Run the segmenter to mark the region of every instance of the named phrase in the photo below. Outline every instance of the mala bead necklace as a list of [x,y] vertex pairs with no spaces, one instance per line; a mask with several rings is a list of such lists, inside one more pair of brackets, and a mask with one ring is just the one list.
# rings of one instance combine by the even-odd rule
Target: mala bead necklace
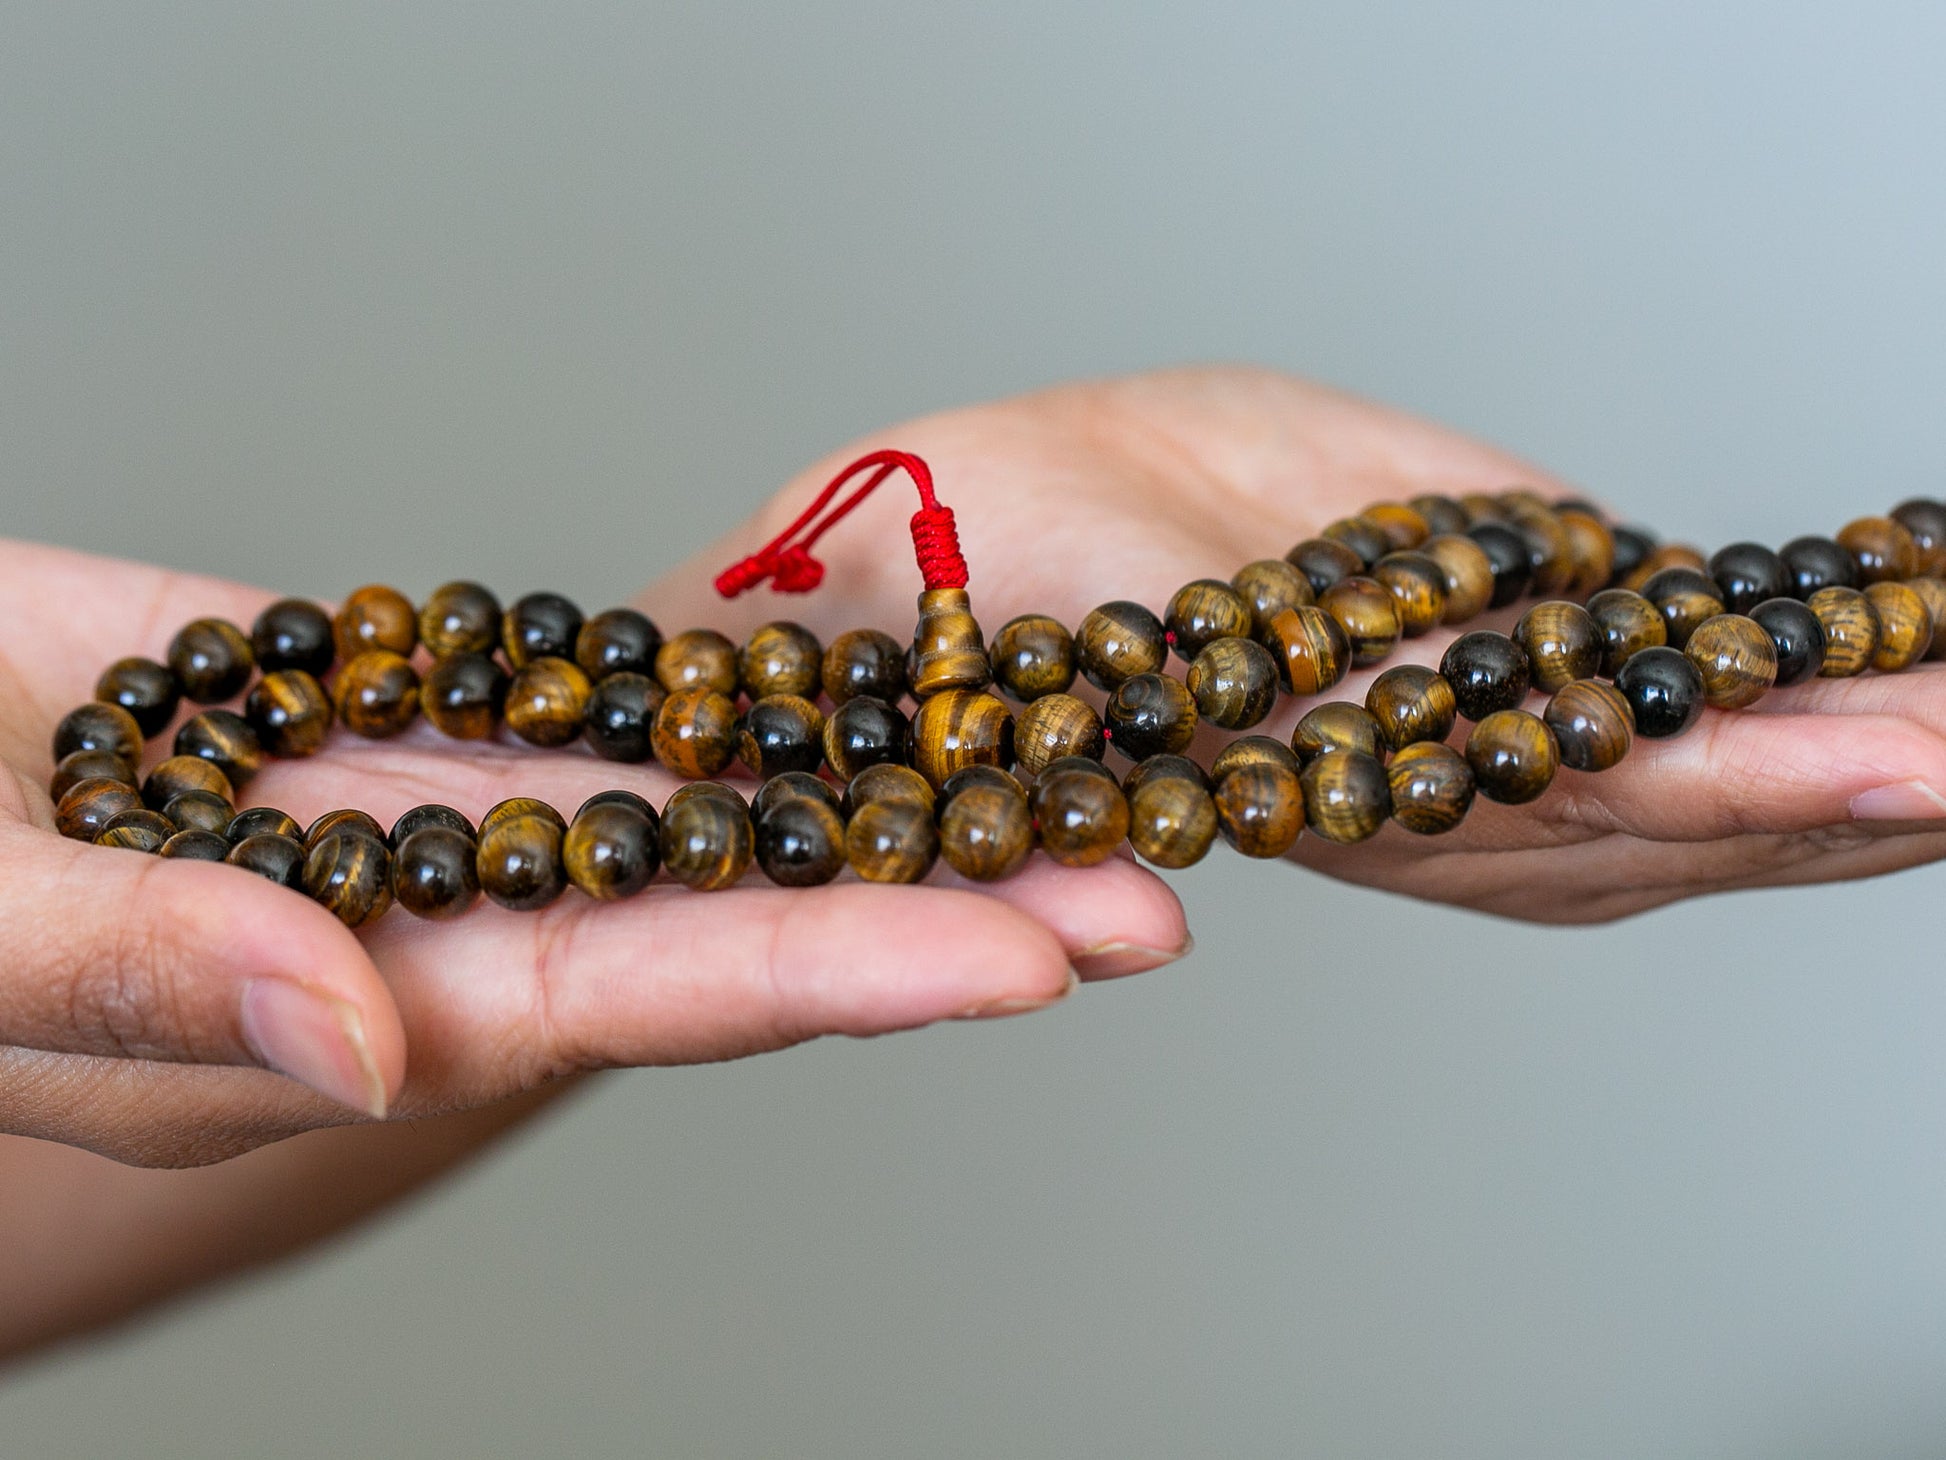
[[[622,607],[587,617],[565,596],[534,592],[507,606],[479,583],[446,583],[418,607],[391,587],[359,587],[333,614],[299,599],[271,603],[249,629],[201,618],[178,631],[163,660],[118,659],[54,732],[52,792],[60,833],[110,849],[234,865],[311,897],[355,929],[399,906],[427,920],[458,917],[484,898],[510,910],[540,910],[573,889],[599,902],[626,900],[663,877],[699,892],[734,886],[756,868],[777,887],[822,886],[848,869],[867,882],[916,883],[940,861],[974,882],[1013,876],[1036,851],[1065,866],[1094,866],[1124,847],[1163,869],[1193,866],[1220,839],[1248,858],[1282,857],[1303,836],[1356,844],[1394,823],[1415,836],[1451,832],[1479,799],[1530,803],[1561,773],[1597,774],[1623,761],[1635,739],[1681,736],[1709,709],[1743,709],[1777,686],[1900,669],[1946,656],[1946,504],[1920,499],[1774,551],[1747,541],[1704,554],[1524,490],[1380,503],[1232,576],[1185,583],[1158,614],[1128,599],[1101,604],[1070,629],[1045,613],[1020,614],[984,641],[954,525],[921,458],[888,449],[847,466],[781,535],[716,579],[727,598],[768,580],[778,592],[809,592],[823,581],[814,543],[895,472],[911,477],[921,502],[909,525],[923,584],[911,638],[855,628],[828,643],[788,620],[764,624],[740,644],[704,627],[665,636],[644,614]],[[239,793],[269,761],[318,755],[335,725],[374,740],[403,734],[421,717],[450,739],[514,738],[624,764],[656,763],[687,781],[660,809],[627,789],[596,794],[569,817],[537,798],[504,799],[474,822],[454,807],[419,805],[386,828],[363,810],[334,809],[306,826],[273,806],[238,807]],[[1311,699],[1439,626],[1457,628],[1529,598],[1510,631],[1461,631],[1435,666],[1402,663],[1377,674],[1363,699],[1310,705],[1287,740],[1237,732],[1205,768],[1186,755],[1201,726],[1246,733],[1272,716],[1282,696]],[[751,799],[718,777],[736,767],[761,784]],[[173,724],[170,753],[139,769]]]

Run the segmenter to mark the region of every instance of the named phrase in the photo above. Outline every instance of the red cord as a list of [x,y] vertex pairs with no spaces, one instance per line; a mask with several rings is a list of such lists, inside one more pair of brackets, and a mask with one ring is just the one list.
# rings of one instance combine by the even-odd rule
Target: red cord
[[[762,549],[725,569],[714,581],[719,594],[730,599],[768,578],[776,592],[809,592],[820,585],[825,566],[809,552],[816,540],[860,504],[878,485],[903,468],[916,484],[922,505],[910,520],[910,530],[925,589],[964,588],[969,574],[959,547],[953,512],[936,499],[930,467],[918,456],[895,450],[881,450],[862,457],[841,471],[791,525]],[[869,469],[871,476],[820,521],[815,521],[848,482]]]

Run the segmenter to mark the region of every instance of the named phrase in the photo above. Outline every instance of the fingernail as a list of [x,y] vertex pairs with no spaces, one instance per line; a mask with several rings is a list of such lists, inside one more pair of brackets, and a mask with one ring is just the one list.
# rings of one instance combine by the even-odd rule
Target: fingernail
[[1908,781],[1869,789],[1855,796],[1849,803],[1849,814],[1856,820],[1897,820],[1904,821],[1935,820],[1946,816],[1946,797],[1923,782]]
[[354,1005],[283,978],[261,978],[251,981],[243,992],[240,1020],[245,1043],[265,1066],[331,1099],[376,1118],[384,1118],[387,1105],[384,1084],[365,1037],[362,1020]]
[[1045,1008],[1065,1000],[1078,985],[1079,976],[1071,966],[1063,988],[1051,994],[1000,998],[975,1005],[953,1016],[957,1020],[974,1020],[1005,1017],[1026,1013]]
[[1090,947],[1074,955],[1073,962],[1083,977],[1093,980],[1111,979],[1151,970],[1181,959],[1194,949],[1194,936],[1186,934],[1183,943],[1174,950],[1152,948],[1130,942],[1112,941]]

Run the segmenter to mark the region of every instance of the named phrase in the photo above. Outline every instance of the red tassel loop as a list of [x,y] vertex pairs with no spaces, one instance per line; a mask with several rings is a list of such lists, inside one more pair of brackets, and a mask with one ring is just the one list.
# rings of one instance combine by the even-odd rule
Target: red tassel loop
[[[902,468],[916,484],[922,505],[909,522],[915,553],[926,589],[964,588],[968,581],[968,569],[960,550],[953,512],[936,499],[930,467],[918,456],[895,450],[881,450],[862,457],[841,471],[787,529],[759,551],[730,566],[714,580],[719,594],[731,599],[768,578],[776,592],[810,592],[822,582],[825,566],[809,552],[816,540],[860,504],[882,482]],[[871,473],[855,491],[817,520],[846,484],[863,473]]]

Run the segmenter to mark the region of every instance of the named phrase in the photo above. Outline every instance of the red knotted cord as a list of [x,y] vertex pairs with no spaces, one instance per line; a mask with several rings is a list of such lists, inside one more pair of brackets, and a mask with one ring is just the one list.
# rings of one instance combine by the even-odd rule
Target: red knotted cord
[[[922,505],[910,520],[910,530],[925,589],[964,588],[969,574],[959,547],[953,512],[937,501],[930,469],[921,457],[897,450],[881,450],[862,457],[842,470],[791,525],[762,549],[727,568],[714,580],[718,593],[730,599],[768,578],[776,592],[809,592],[820,585],[825,566],[809,552],[819,538],[897,470],[904,469],[916,485]],[[868,469],[871,475],[820,521],[816,520],[847,483]]]

